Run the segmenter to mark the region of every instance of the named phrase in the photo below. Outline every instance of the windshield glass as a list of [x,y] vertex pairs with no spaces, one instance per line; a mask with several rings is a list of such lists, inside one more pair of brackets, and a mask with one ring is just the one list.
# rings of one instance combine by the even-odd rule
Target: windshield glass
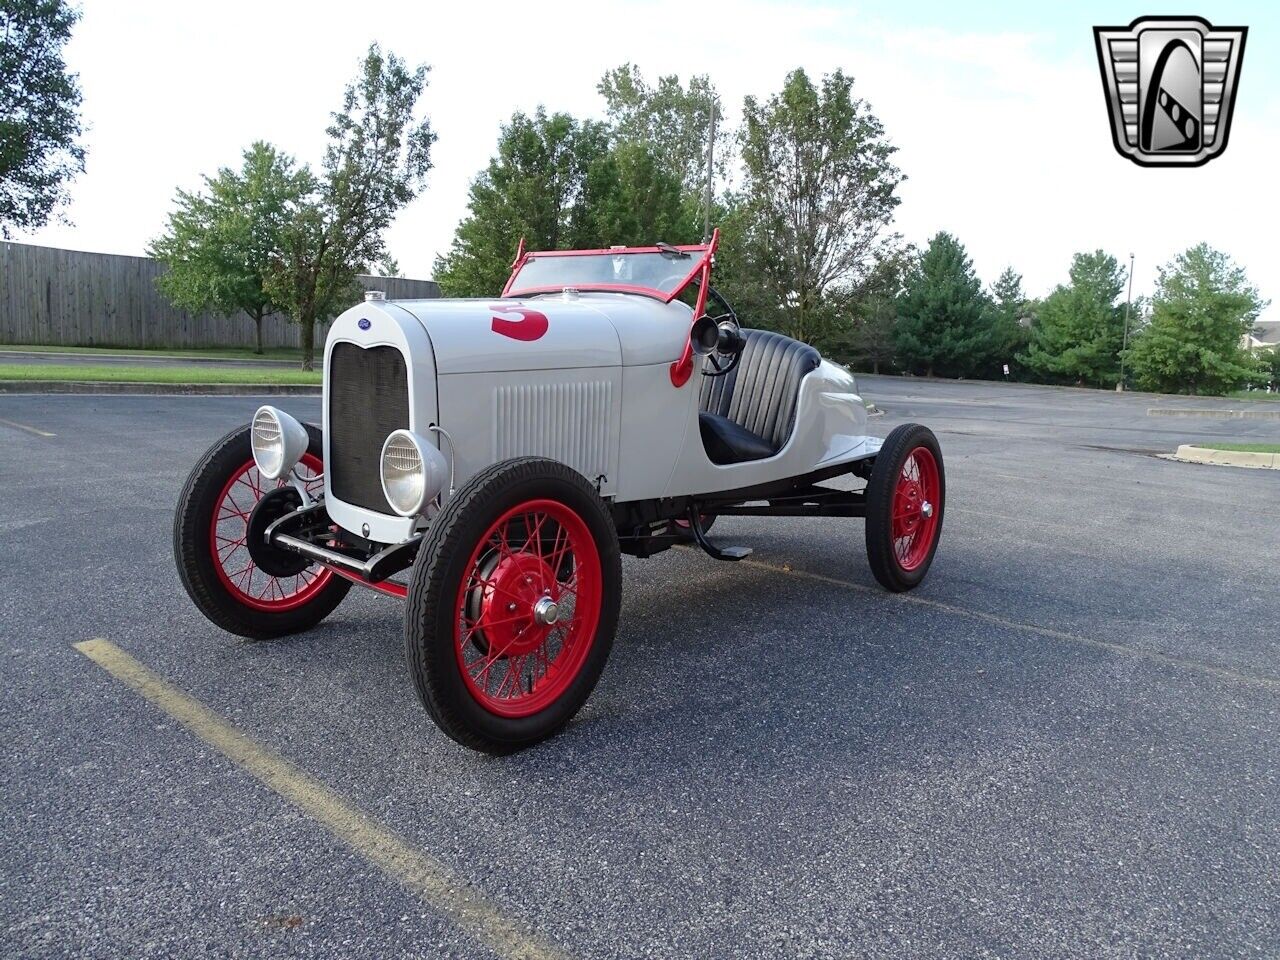
[[585,290],[638,289],[667,299],[679,291],[702,260],[702,252],[679,255],[668,252],[653,252],[603,251],[580,253],[540,253],[527,259],[517,270],[508,285],[507,296],[518,296],[524,293],[553,292],[569,287]]

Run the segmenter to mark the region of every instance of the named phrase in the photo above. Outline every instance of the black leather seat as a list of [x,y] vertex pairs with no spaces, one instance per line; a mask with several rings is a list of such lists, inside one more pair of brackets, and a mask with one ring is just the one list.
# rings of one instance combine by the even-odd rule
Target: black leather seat
[[768,458],[774,455],[785,445],[793,430],[801,379],[819,365],[821,355],[811,346],[771,331],[743,329],[746,342],[739,365],[726,376],[701,378],[699,425],[704,445],[712,462],[723,465]]

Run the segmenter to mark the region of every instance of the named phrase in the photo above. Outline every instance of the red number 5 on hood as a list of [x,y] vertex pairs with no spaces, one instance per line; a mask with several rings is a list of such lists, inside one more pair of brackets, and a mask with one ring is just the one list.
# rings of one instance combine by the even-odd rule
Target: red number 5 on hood
[[538,340],[546,334],[549,326],[548,318],[542,313],[525,307],[501,305],[490,305],[489,309],[496,314],[518,314],[521,319],[512,319],[496,315],[492,318],[491,327],[494,332],[512,339],[529,342]]

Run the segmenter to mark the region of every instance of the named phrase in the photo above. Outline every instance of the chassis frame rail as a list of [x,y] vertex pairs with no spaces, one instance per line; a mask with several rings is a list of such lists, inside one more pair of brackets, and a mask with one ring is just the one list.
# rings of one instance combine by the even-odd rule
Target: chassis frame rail
[[713,516],[777,516],[866,517],[866,500],[864,491],[847,491],[815,486],[781,496],[765,497],[752,501],[722,504],[705,502],[698,507],[700,513]]
[[264,539],[268,545],[293,551],[342,571],[348,572],[371,584],[379,583],[411,565],[423,536],[420,531],[401,543],[388,546],[363,558],[322,545],[319,541],[331,541],[335,537],[322,501],[298,509],[271,523],[265,530]]

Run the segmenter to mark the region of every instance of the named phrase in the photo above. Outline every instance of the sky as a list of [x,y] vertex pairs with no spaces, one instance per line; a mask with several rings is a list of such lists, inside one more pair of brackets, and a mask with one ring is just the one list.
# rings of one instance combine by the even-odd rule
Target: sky
[[69,220],[13,239],[75,249],[139,255],[163,227],[176,189],[199,187],[201,175],[238,162],[241,151],[255,139],[266,139],[304,162],[319,164],[326,124],[369,43],[376,41],[412,63],[430,64],[430,82],[420,104],[438,135],[427,190],[400,214],[388,235],[389,250],[407,277],[427,278],[466,210],[468,186],[494,151],[500,125],[516,110],[563,110],[581,117],[604,115],[596,84],[607,69],[630,60],[647,76],[710,74],[734,124],[745,95],[767,96],[780,88],[787,71],[802,65],[814,79],[839,67],[856,78],[855,90],[881,119],[906,176],[894,228],[920,246],[941,229],[964,242],[984,283],[1012,265],[1034,297],[1065,281],[1073,252],[1103,248],[1123,261],[1135,254],[1134,295],[1151,293],[1159,265],[1204,240],[1233,256],[1273,305],[1262,318],[1280,321],[1280,3],[1205,3],[1191,11],[1215,24],[1250,27],[1228,149],[1197,169],[1143,169],[1115,153],[1090,28],[1178,10],[1114,3],[794,2],[686,0],[439,4],[382,2],[148,2],[81,0],[83,16],[65,53],[83,88],[88,158],[65,212]]

